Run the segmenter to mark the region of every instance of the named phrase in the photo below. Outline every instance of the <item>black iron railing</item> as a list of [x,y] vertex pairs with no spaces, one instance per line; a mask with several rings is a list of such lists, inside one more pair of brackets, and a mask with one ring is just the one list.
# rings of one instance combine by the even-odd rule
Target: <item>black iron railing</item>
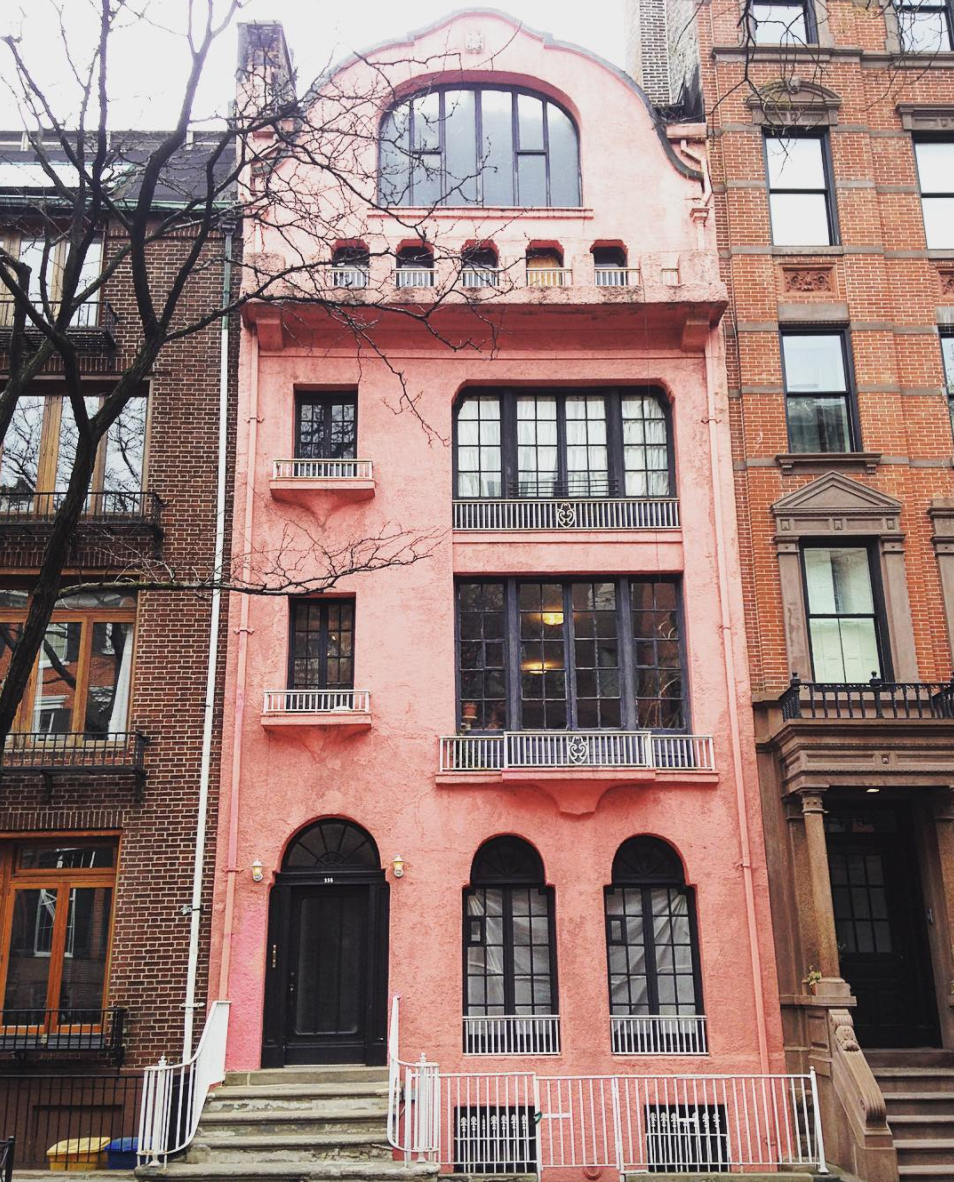
[[564,480],[544,479],[512,481],[508,483],[508,497],[533,498],[614,497],[619,495],[619,480],[596,474],[581,473]]
[[45,1168],[48,1163],[47,1153],[53,1146],[68,1141],[83,1141],[83,1145],[71,1146],[74,1162],[81,1153],[86,1169],[96,1168],[97,1160],[84,1155],[109,1142],[124,1140],[127,1151],[132,1149],[137,1132],[142,1093],[142,1075],[112,1073],[96,1075],[66,1073],[37,1075],[23,1074],[0,1075],[0,1134],[15,1139],[17,1169]]
[[0,1054],[23,1058],[34,1052],[71,1054],[78,1053],[99,1053],[116,1067],[123,1065],[127,1011],[122,1007],[108,1007],[104,1009],[76,1008],[45,1009],[7,1008],[0,1010]]
[[[134,526],[143,526],[158,533],[160,526],[161,500],[154,492],[104,491],[87,494],[82,523],[99,525],[112,529]],[[0,529],[19,526],[39,526],[51,524],[66,495],[66,490],[48,491],[14,491],[0,490]]]
[[13,1170],[15,1158],[15,1136],[10,1136],[0,1142],[0,1182],[12,1182]]
[[146,738],[140,731],[102,735],[85,732],[13,732],[9,734],[0,754],[0,774],[25,770],[39,771],[49,775],[111,772],[143,775]]
[[[67,328],[68,333],[75,335],[81,348],[84,343],[94,349],[114,347],[119,320],[118,316],[110,303],[96,294],[77,308]],[[9,296],[0,296],[0,338],[11,333],[14,321],[14,299]],[[41,339],[41,333],[28,320],[24,326],[24,335],[28,342]]]
[[832,683],[804,682],[794,675],[789,687],[779,698],[784,719],[935,719],[947,720],[954,719],[954,676],[947,683],[886,681],[874,676],[867,683]]

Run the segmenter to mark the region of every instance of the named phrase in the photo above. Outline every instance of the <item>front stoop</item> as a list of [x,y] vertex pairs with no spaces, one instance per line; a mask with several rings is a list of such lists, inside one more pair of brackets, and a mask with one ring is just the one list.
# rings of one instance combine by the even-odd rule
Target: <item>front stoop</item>
[[899,1051],[872,1050],[865,1054],[885,1098],[888,1119],[898,1157],[898,1171],[901,1182],[954,1182],[954,1052],[934,1049],[916,1049]]
[[437,1166],[397,1163],[387,1142],[387,1071],[379,1068],[337,1066],[272,1069],[228,1074],[226,1081],[209,1096],[193,1143],[184,1158],[173,1161],[164,1169],[139,1168],[139,1179],[160,1177],[188,1182],[319,1182],[338,1179],[353,1182],[403,1182],[435,1178]]

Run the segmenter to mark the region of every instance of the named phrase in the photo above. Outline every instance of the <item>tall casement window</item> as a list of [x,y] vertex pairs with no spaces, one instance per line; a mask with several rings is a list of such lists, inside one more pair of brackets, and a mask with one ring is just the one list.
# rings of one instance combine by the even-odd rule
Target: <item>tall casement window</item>
[[950,4],[944,0],[903,0],[894,4],[898,22],[901,51],[911,53],[931,53],[946,52],[954,49],[954,28]]
[[[127,731],[133,666],[135,599],[115,592],[89,592],[61,597],[53,614],[39,656],[17,716],[16,730],[47,734],[76,732],[93,738],[118,734]],[[27,590],[0,590],[0,677],[5,676],[16,639],[27,615]]]
[[851,390],[848,344],[845,332],[809,333],[783,331],[781,336],[782,356],[790,450],[794,453],[844,452],[854,451],[856,437],[854,403]]
[[756,45],[804,45],[814,40],[814,32],[811,26],[811,17],[809,0],[801,2],[788,2],[784,0],[754,0],[749,9],[753,40]]
[[[13,511],[27,511],[38,494],[65,490],[75,461],[78,435],[71,404],[66,396],[30,393],[20,397],[4,440],[0,457],[0,506]],[[109,512],[130,511],[134,497],[143,489],[146,445],[147,399],[144,395],[132,398],[109,429],[98,453],[91,489],[93,494],[102,494],[103,510]],[[86,397],[86,412],[92,417],[98,410],[102,400],[97,396]]]
[[597,391],[482,391],[462,395],[455,414],[456,497],[461,498],[643,497],[662,498],[673,496],[674,482],[668,408],[656,390],[620,390]]
[[870,550],[864,546],[840,547],[807,545],[802,549],[810,643],[814,678],[819,683],[865,683],[873,676],[885,676],[879,602],[879,588],[873,576]]
[[954,248],[954,139],[922,139],[915,142],[915,150],[927,247],[931,249],[945,249]]
[[529,1050],[536,1036],[532,1023],[513,1030],[488,1020],[517,1016],[554,1015],[558,1014],[553,889],[546,887],[543,863],[535,849],[519,837],[505,836],[492,839],[479,848],[472,865],[470,886],[464,892],[463,925],[465,1049],[475,1051],[488,1050],[487,1041],[497,1037],[509,1050]]
[[766,132],[765,147],[773,244],[781,246],[830,245],[836,241],[828,139],[826,134],[776,134]]
[[299,690],[316,689],[353,689],[354,625],[354,601],[341,599],[299,599],[291,601],[291,639],[290,688]]
[[578,134],[571,117],[555,102],[526,91],[482,86],[432,89],[401,102],[385,116],[380,129],[380,194],[383,204],[407,206],[466,205],[536,207],[578,207],[581,203]]
[[[39,234],[24,233],[18,237],[6,238],[0,233],[0,244],[22,263],[29,265],[31,272],[28,293],[30,300],[40,308],[45,297],[51,303],[51,311],[55,316],[62,293],[63,270],[68,252],[67,241],[48,243],[45,237]],[[102,241],[94,238],[86,252],[76,290],[79,295],[99,277],[102,271]],[[102,291],[98,290],[76,310],[70,322],[71,328],[93,328],[98,326]],[[0,327],[11,325],[13,321],[13,300],[4,287],[0,295]]]
[[477,730],[522,729],[686,729],[687,712],[679,589],[675,580],[623,578],[611,580],[465,580],[458,583],[458,671],[460,724]]
[[693,1023],[645,1021],[654,1017],[685,1017],[703,1014],[694,891],[686,886],[681,860],[671,846],[656,837],[642,836],[628,839],[619,847],[612,867],[612,885],[605,889],[605,915],[610,1005],[614,1053],[649,1053],[679,1049],[701,1052],[705,1050],[704,1033]]
[[2,857],[9,882],[2,904],[2,1025],[46,1029],[79,1025],[95,1027],[101,1024],[105,1003],[117,846],[110,838],[65,837],[46,840],[26,840],[4,846]]
[[296,398],[295,457],[302,459],[354,459],[356,454],[357,395],[351,393],[301,393]]
[[954,432],[954,332],[941,334],[942,359],[945,385],[952,424],[952,432]]

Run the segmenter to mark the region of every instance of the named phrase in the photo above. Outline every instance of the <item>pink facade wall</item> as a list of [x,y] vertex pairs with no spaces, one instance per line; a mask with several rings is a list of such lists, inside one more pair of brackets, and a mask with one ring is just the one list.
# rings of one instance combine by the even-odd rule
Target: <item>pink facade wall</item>
[[[657,834],[678,849],[697,899],[703,989],[711,1052],[704,1065],[673,1058],[625,1059],[625,1071],[754,1071],[784,1067],[753,745],[744,705],[748,701],[720,332],[720,300],[712,220],[691,212],[704,206],[704,185],[680,173],[656,136],[641,98],[613,72],[580,52],[548,45],[495,16],[462,14],[429,34],[412,51],[422,59],[480,30],[488,46],[506,43],[493,76],[561,96],[580,124],[584,210],[508,212],[506,228],[483,210],[435,220],[433,240],[454,250],[471,238],[493,237],[503,259],[519,257],[530,239],[558,240],[582,275],[594,240],[623,240],[633,261],[669,253],[691,264],[694,284],[614,299],[612,309],[586,280],[560,292],[511,292],[496,351],[453,351],[406,322],[382,326],[377,343],[404,377],[431,434],[408,409],[398,413],[401,389],[390,368],[316,317],[312,329],[263,333],[252,315],[242,342],[235,518],[236,558],[289,544],[307,550],[315,536],[327,547],[396,527],[433,536],[433,555],[411,566],[346,578],[334,591],[356,597],[355,687],[371,691],[372,726],[358,733],[322,726],[266,731],[260,714],[263,691],[286,686],[289,605],[281,598],[233,598],[216,899],[212,980],[232,1002],[229,1061],[232,1068],[253,1068],[260,1062],[269,888],[291,836],[321,816],[346,816],[371,831],[387,869],[398,854],[405,859],[405,877],[391,880],[389,993],[402,995],[402,1058],[426,1054],[447,1070],[484,1070],[489,1061],[461,1056],[461,894],[480,843],[503,832],[519,835],[538,848],[555,895],[558,982],[564,1051],[551,1071],[592,1074],[621,1068],[610,1052],[603,895],[617,847],[633,834]],[[466,784],[438,779],[438,737],[456,731],[453,576],[467,574],[682,574],[692,732],[714,736],[717,772],[647,774],[561,772]],[[468,384],[540,386],[659,383],[671,398],[680,532],[492,535],[451,533],[453,400]],[[292,455],[295,389],[358,389],[358,456],[374,462],[375,496],[359,501],[328,492],[277,501],[268,491],[273,459]],[[402,241],[407,231],[378,217],[363,236]],[[446,312],[444,330],[473,331],[471,314],[462,308]],[[259,858],[265,879],[254,884],[249,868]],[[481,78],[490,78],[484,54],[476,58]],[[280,243],[257,242],[249,248],[280,251]]]

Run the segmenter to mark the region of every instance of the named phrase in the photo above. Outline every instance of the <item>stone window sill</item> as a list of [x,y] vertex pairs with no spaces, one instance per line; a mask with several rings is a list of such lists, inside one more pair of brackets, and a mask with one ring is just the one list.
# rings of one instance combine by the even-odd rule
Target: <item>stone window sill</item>
[[772,246],[771,251],[772,256],[791,256],[795,257],[816,256],[843,256],[845,252],[844,247],[838,243],[834,245],[798,246],[788,246],[782,245]]
[[781,453],[776,455],[775,459],[783,475],[791,475],[797,472],[814,473],[836,470],[852,470],[863,471],[869,475],[873,474],[881,460],[882,453],[866,452],[833,453],[822,452],[820,453]]

